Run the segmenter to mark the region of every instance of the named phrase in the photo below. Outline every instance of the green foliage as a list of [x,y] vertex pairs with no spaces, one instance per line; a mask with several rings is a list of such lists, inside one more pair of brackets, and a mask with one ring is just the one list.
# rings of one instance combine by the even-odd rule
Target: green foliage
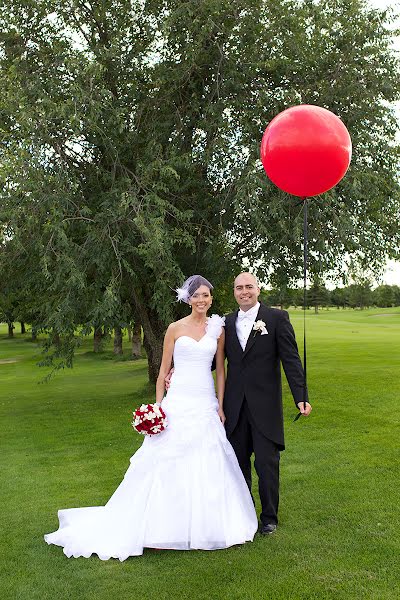
[[[320,278],[315,278],[312,286],[307,289],[306,300],[308,309],[311,306],[315,308],[315,313],[319,307],[354,308],[364,308],[368,306],[387,307],[400,306],[400,286],[381,285],[372,290],[372,284],[367,278],[359,278],[357,282],[345,287],[338,287],[332,290],[328,290]],[[278,306],[283,308],[294,307],[302,307],[304,302],[304,292],[302,288],[291,288],[283,285],[281,288],[276,288],[269,290],[261,290],[260,300],[270,306]]]
[[330,304],[330,294],[323,282],[320,278],[316,276],[307,294],[307,305],[314,307],[316,313],[318,309],[320,307],[326,306]]
[[400,306],[400,290],[399,286],[381,285],[373,290],[373,301],[374,305],[382,307]]
[[353,308],[357,307],[360,308],[364,308],[368,307],[372,305],[372,296],[371,283],[367,280],[352,284],[348,287],[349,293],[349,306]]
[[263,127],[281,110],[299,102],[318,104],[332,110],[343,119],[353,137],[354,157],[348,176],[334,191],[310,202],[310,268],[314,274],[340,270],[341,259],[348,254],[378,270],[385,257],[398,255],[399,249],[396,121],[388,104],[399,98],[398,62],[390,47],[392,14],[371,9],[361,0],[288,1],[258,0],[183,2],[176,0],[105,0],[100,3],[83,3],[77,0],[8,0],[0,5],[0,106],[1,122],[0,179],[2,183],[0,214],[2,230],[1,265],[19,264],[18,288],[28,290],[30,309],[41,328],[71,338],[74,330],[137,320],[142,323],[153,376],[159,361],[161,338],[166,324],[180,314],[171,291],[188,275],[199,271],[223,288],[246,257],[278,285],[298,279],[301,265],[301,208],[265,179],[258,156]]
[[290,288],[286,285],[282,285],[281,287],[268,290],[262,290],[260,296],[260,300],[264,302],[269,306],[279,307],[286,308],[290,306],[296,306],[302,303],[303,299],[303,294],[301,290]]
[[331,302],[333,306],[343,308],[349,306],[349,288],[336,288],[330,292],[330,296]]

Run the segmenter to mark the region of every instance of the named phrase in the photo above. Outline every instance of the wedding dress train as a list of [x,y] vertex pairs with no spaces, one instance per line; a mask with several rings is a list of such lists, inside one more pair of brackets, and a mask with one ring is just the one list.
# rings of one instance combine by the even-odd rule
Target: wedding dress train
[[44,536],[47,543],[62,546],[67,557],[88,557],[95,552],[103,560],[117,558],[122,561],[131,556],[141,555],[144,548],[187,550],[192,549],[215,550],[252,540],[258,525],[253,502],[234,453],[217,413],[218,405],[210,369],[223,323],[223,319],[215,314],[208,319],[206,334],[199,341],[187,336],[181,336],[175,341],[174,356],[174,372],[169,390],[162,404],[168,419],[168,427],[161,433],[144,439],[142,446],[132,457],[124,479],[105,506],[59,510],[59,530]]

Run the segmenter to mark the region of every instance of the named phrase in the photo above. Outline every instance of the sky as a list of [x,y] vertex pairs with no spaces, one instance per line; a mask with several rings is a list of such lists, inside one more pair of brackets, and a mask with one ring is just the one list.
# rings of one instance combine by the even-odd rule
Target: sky
[[[378,282],[390,285],[400,285],[400,261],[388,261],[382,280]],[[388,7],[393,7],[400,15],[400,0],[396,1],[392,0],[369,0],[369,4],[374,7],[384,9]],[[393,39],[394,48],[400,52],[400,37],[398,37]],[[400,123],[400,101],[396,105],[396,109],[399,121]],[[398,25],[400,28],[400,17],[398,20]]]

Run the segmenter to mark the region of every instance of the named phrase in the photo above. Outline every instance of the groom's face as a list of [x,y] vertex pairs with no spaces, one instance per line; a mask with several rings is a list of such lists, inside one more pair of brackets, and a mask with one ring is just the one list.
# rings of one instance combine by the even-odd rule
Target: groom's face
[[235,279],[234,286],[234,295],[237,302],[242,310],[245,311],[255,306],[258,301],[260,290],[257,281],[253,275],[249,273],[242,273]]

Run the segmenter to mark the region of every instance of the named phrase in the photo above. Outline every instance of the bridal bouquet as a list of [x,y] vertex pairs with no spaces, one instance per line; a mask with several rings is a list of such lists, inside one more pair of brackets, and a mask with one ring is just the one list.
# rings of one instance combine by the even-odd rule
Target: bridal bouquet
[[155,435],[165,430],[168,424],[167,418],[161,406],[157,404],[143,404],[133,412],[133,417],[132,426],[137,432],[143,435]]

